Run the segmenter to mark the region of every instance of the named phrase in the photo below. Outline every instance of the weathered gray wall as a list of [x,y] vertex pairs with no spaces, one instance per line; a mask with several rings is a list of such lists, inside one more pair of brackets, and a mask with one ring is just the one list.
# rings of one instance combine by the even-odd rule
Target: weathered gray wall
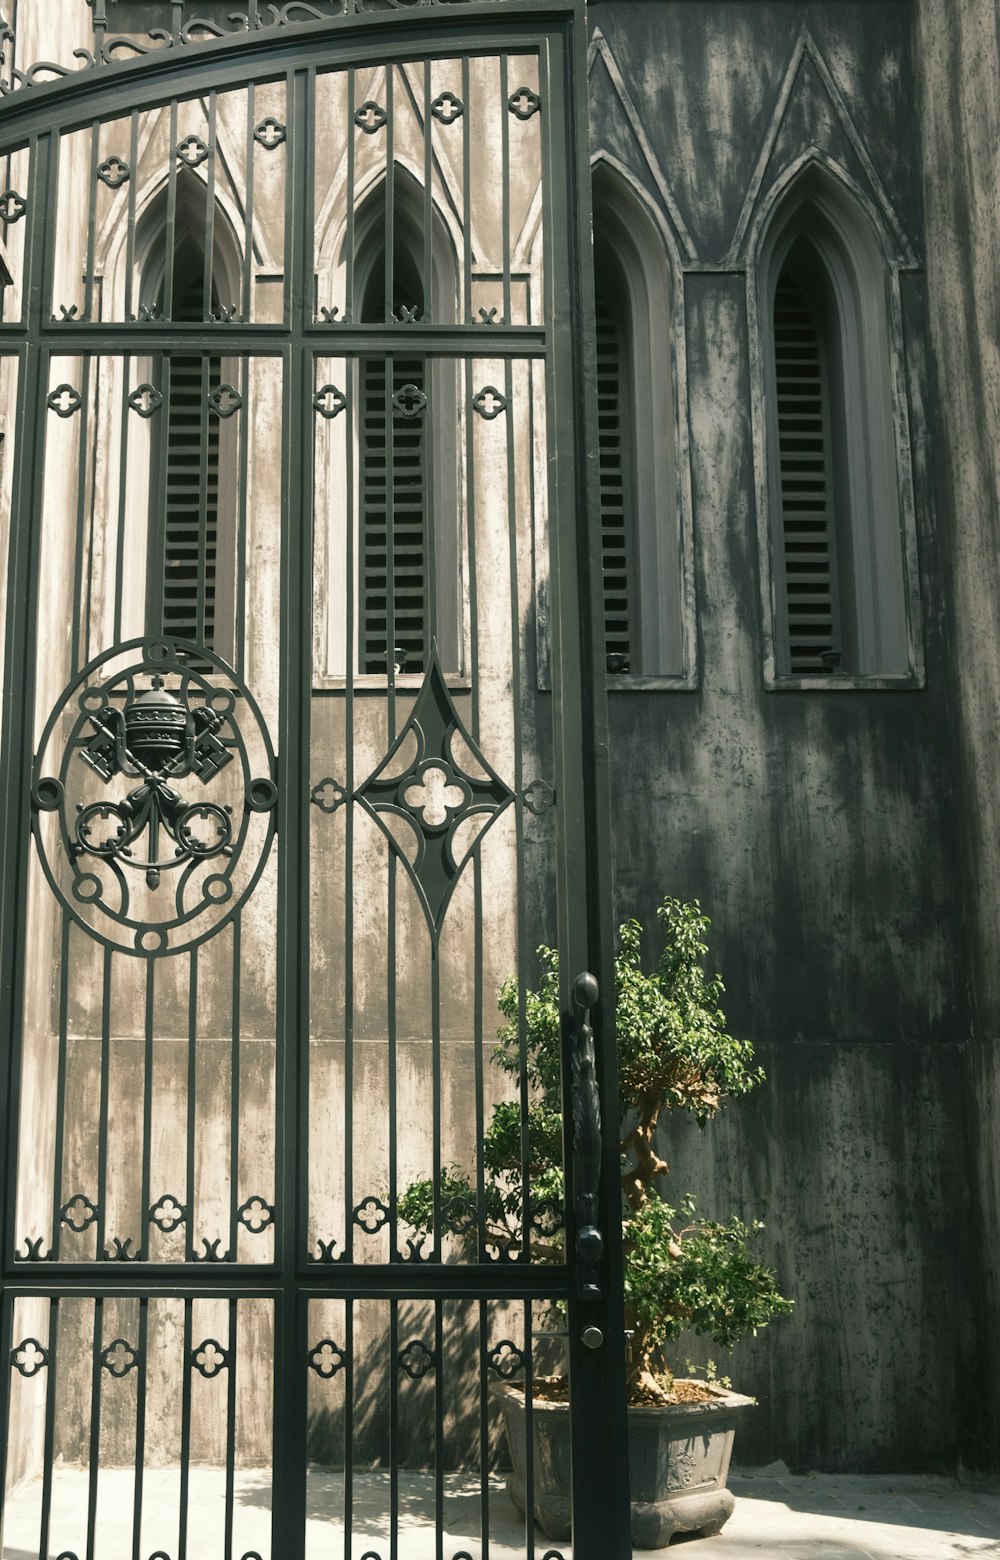
[[[978,1221],[973,1230],[981,1291],[976,1363],[979,1380],[996,1383],[1000,1360],[1000,966],[997,956],[997,928],[1000,921],[1000,790],[997,785],[998,723],[1000,716],[1000,167],[1000,17],[993,0],[919,0],[916,54],[922,111],[927,284],[930,309],[932,383],[941,421],[937,461],[946,523],[940,539],[954,593],[955,665],[951,679],[957,692],[960,759],[953,795],[963,823],[962,845],[968,889],[968,928],[975,1008],[974,1042],[969,1050],[967,1084],[974,1163],[972,1186]],[[974,1393],[962,1451],[972,1467],[1000,1470],[1000,1407],[995,1390]]]
[[[739,1350],[731,1372],[762,1404],[737,1453],[745,1463],[782,1456],[795,1466],[878,1468],[955,1466],[964,1411],[963,1362],[969,1341],[963,1064],[970,1029],[952,732],[954,675],[945,632],[947,581],[925,464],[934,423],[925,406],[925,298],[919,270],[901,275],[927,686],[905,691],[765,692],[754,471],[760,458],[750,417],[751,352],[745,274],[737,265],[720,272],[799,32],[805,21],[919,260],[923,248],[909,4],[665,4],[626,0],[592,8],[629,87],[699,254],[684,279],[700,674],[696,692],[612,692],[618,911],[648,918],[663,892],[699,897],[714,919],[713,954],[726,978],[731,1025],[754,1038],[768,1073],[767,1087],[701,1135],[668,1131],[674,1191],[699,1190],[707,1213],[759,1215],[796,1313]],[[839,161],[848,156],[844,130],[813,84],[794,101],[776,144],[774,174],[813,141]]]

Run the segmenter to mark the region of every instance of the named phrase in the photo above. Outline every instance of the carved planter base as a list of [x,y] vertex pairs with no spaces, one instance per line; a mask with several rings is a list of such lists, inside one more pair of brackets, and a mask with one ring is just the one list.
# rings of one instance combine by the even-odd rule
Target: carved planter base
[[[716,1388],[717,1397],[711,1401],[671,1405],[663,1408],[637,1407],[628,1409],[632,1544],[638,1548],[662,1548],[679,1532],[719,1533],[736,1504],[726,1485],[737,1419],[755,1400]],[[548,1538],[562,1542],[570,1538],[570,1428],[568,1404],[534,1400],[533,1407],[534,1518]],[[512,1465],[506,1489],[522,1514],[526,1505],[526,1413],[523,1393],[507,1384],[496,1388],[502,1408]]]

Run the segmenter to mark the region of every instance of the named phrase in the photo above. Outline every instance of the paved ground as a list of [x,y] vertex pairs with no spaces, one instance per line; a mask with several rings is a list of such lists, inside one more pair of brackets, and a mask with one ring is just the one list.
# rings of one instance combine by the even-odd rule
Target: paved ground
[[734,1514],[719,1537],[675,1543],[660,1553],[674,1560],[741,1560],[749,1556],[793,1560],[963,1560],[967,1557],[1000,1560],[1000,1494],[980,1493],[949,1480],[900,1477],[794,1476],[782,1472],[775,1476],[732,1474],[728,1485],[738,1499]]
[[[737,1498],[736,1511],[722,1534],[712,1538],[678,1539],[668,1550],[637,1552],[637,1560],[746,1560],[930,1560],[1000,1560],[1000,1494],[979,1493],[948,1480],[882,1477],[790,1476],[779,1467],[767,1474],[733,1474],[729,1484]],[[224,1486],[212,1469],[191,1469],[187,1560],[226,1560]],[[94,1534],[94,1560],[132,1560],[132,1475],[114,1469],[101,1475]],[[269,1491],[265,1473],[238,1474],[233,1507],[233,1560],[283,1560],[269,1545]],[[87,1553],[88,1479],[82,1470],[60,1467],[54,1481],[50,1556],[83,1560]],[[179,1476],[175,1469],[146,1474],[140,1556],[177,1557]],[[400,1475],[398,1560],[434,1560],[433,1481],[420,1473]],[[349,1560],[389,1560],[388,1477],[377,1473],[358,1477],[355,1488],[355,1529]],[[341,1481],[335,1474],[310,1475],[307,1560],[344,1560]],[[479,1486],[460,1476],[448,1476],[445,1489],[445,1560],[481,1560]],[[8,1503],[3,1522],[2,1560],[39,1560],[40,1489],[38,1484],[22,1488]],[[526,1560],[523,1528],[499,1481],[490,1488],[490,1560]],[[539,1535],[533,1560],[571,1560],[570,1545],[551,1545]]]

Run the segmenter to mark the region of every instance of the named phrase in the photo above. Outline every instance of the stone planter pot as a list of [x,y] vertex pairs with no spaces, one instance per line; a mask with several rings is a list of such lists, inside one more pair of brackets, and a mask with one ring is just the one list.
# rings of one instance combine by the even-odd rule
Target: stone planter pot
[[[628,1416],[632,1543],[637,1548],[662,1548],[678,1532],[719,1533],[736,1504],[726,1485],[737,1419],[755,1400],[716,1387],[714,1400],[661,1407],[629,1407]],[[568,1403],[533,1401],[534,1481],[534,1515],[546,1537],[563,1542],[570,1538],[570,1427]],[[524,1394],[506,1383],[494,1388],[502,1410],[513,1468],[507,1480],[507,1492],[522,1514],[525,1510],[526,1422]]]

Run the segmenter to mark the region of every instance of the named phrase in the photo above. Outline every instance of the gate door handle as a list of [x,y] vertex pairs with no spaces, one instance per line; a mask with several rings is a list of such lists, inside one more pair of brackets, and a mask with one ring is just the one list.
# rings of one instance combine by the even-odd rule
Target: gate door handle
[[596,1005],[599,993],[598,982],[592,974],[584,971],[574,981],[572,996],[574,1012],[571,1058],[571,1086],[573,1125],[573,1171],[576,1236],[575,1246],[578,1263],[577,1287],[581,1298],[599,1299],[598,1266],[603,1250],[603,1236],[598,1225],[598,1189],[600,1181],[602,1156],[602,1132],[600,1099],[597,1082],[593,1031],[589,1021],[591,1009]]

